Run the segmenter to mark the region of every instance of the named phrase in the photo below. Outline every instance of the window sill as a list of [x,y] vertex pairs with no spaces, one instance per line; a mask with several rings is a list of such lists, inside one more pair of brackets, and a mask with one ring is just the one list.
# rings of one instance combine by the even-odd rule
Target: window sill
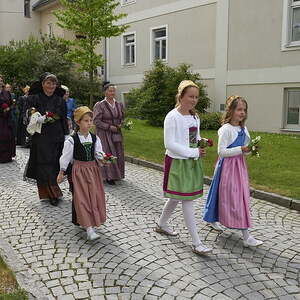
[[282,45],[282,47],[281,51],[291,51],[300,50],[300,41],[296,42],[292,42],[288,44]]
[[128,2],[130,3],[123,3],[123,0],[121,3],[121,7],[123,7],[131,5],[136,3],[136,0],[132,1]]
[[280,128],[280,131],[287,132],[299,132],[300,134],[300,127],[299,129],[295,128]]
[[136,67],[136,64],[134,63],[130,64],[123,64],[122,67],[125,68],[131,68]]

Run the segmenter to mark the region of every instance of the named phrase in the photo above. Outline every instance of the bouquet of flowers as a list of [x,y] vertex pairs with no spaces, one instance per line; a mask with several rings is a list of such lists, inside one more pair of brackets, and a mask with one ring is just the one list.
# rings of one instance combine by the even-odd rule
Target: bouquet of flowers
[[45,123],[52,123],[60,118],[58,115],[53,113],[54,112],[48,112],[47,110],[46,115]]
[[125,121],[122,126],[122,128],[124,128],[126,130],[131,130],[133,126],[133,122],[130,120],[125,120]]
[[260,157],[259,151],[258,151],[260,148],[259,143],[261,139],[261,136],[258,136],[256,137],[250,141],[250,142],[248,146],[248,147],[250,150],[251,155],[253,156]]
[[3,103],[1,107],[3,111],[4,112],[8,112],[10,109],[7,103]]
[[103,156],[104,161],[107,163],[115,163],[117,161],[117,157],[114,156],[110,153],[105,153]]
[[213,140],[211,139],[201,138],[201,140],[199,140],[197,146],[201,148],[212,147],[213,145]]

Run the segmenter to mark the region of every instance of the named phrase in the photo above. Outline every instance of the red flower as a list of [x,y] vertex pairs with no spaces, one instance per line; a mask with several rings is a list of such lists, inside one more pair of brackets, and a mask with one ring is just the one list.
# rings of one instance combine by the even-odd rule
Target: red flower
[[213,146],[213,140],[212,139],[208,139],[207,142],[208,146],[211,147]]
[[106,156],[107,157],[109,158],[113,156],[112,155],[111,153],[107,153]]
[[53,118],[54,117],[54,113],[52,112],[47,112],[46,115],[48,118]]
[[3,103],[2,106],[3,111],[4,110],[10,107],[8,105],[7,103]]

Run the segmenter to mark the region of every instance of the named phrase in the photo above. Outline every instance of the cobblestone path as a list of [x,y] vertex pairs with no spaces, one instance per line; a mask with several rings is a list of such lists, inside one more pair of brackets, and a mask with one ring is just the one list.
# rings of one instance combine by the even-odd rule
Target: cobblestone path
[[168,238],[157,234],[153,230],[164,203],[161,193],[162,173],[131,164],[126,164],[126,180],[116,186],[105,186],[108,206],[108,221],[96,231],[102,236],[99,240],[92,242],[86,241],[85,232],[71,223],[71,197],[66,183],[63,184],[64,199],[58,207],[53,207],[46,201],[38,201],[36,187],[21,180],[28,153],[27,149],[18,149],[16,162],[0,165],[0,237],[11,246],[11,255],[15,255],[16,271],[25,271],[31,276],[39,290],[49,299],[76,299],[109,300],[128,299],[145,300],[228,299],[300,299],[300,213],[295,211],[252,198],[252,212],[254,227],[252,231],[254,236],[265,241],[262,247],[255,249],[244,248],[238,231],[228,230],[221,234],[212,230],[201,221],[201,216],[204,200],[195,202],[196,206],[199,232],[205,243],[214,247],[213,253],[207,257],[199,257],[191,252],[189,235],[184,225],[180,205],[173,216],[172,223],[180,233],[179,237]]

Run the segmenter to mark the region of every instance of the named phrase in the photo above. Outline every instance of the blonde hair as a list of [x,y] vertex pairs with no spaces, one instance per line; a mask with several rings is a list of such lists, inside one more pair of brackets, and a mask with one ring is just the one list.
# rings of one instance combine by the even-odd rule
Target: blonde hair
[[69,91],[69,88],[67,86],[63,85],[61,85],[61,88],[65,90],[65,91]]
[[237,95],[233,95],[229,97],[228,97],[226,101],[226,107],[225,112],[222,119],[222,125],[229,123],[232,121],[233,114],[239,102],[241,102],[245,104],[246,106],[246,114],[245,118],[241,121],[239,123],[240,126],[243,127],[245,126],[245,122],[248,116],[248,104],[246,100],[242,97]]
[[29,84],[28,86],[27,84],[22,90],[24,94],[28,92],[30,88]]
[[[194,83],[193,81],[189,80],[182,80],[178,87],[178,91],[176,95],[176,102],[175,107],[176,109],[179,105],[180,107],[180,101],[187,91],[187,89],[193,87],[193,88],[197,88],[199,92],[199,86]],[[198,116],[198,113],[196,109],[194,108],[189,111],[191,115],[196,116],[194,115]]]

